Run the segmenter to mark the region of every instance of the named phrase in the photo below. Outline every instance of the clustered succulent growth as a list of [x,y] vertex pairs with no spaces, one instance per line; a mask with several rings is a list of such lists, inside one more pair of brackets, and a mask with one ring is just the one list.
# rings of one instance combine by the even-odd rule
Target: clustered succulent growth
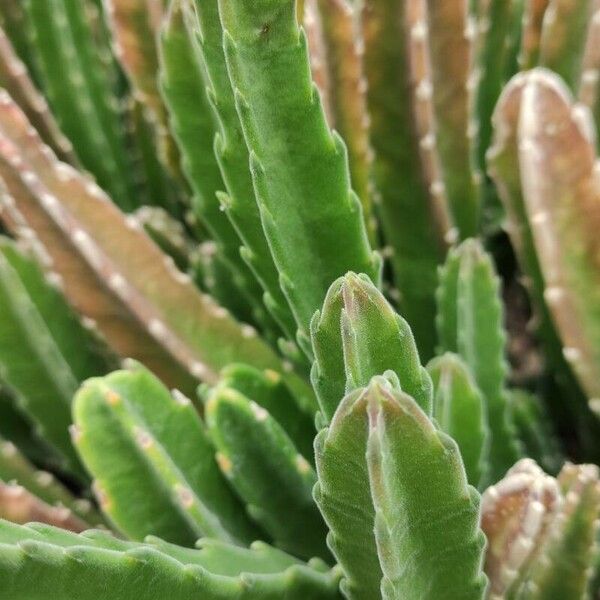
[[278,600],[573,600],[599,597],[600,459],[600,172],[596,151],[600,112],[600,2],[596,0],[1,0],[0,16],[0,518],[0,600]]

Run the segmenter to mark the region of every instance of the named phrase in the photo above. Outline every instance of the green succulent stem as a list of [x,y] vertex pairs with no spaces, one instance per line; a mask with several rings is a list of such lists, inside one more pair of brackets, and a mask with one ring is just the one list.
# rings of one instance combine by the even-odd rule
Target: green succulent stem
[[398,315],[374,284],[363,274],[349,273],[334,282],[329,289],[321,311],[315,313],[311,325],[311,333],[315,360],[311,374],[312,382],[326,423],[330,421],[344,395],[368,384],[372,377],[391,370],[395,373],[403,390],[414,397],[426,413],[431,414],[432,404],[432,386],[430,377],[421,364],[415,341],[408,323]]
[[102,379],[89,379],[77,393],[73,410],[75,426],[72,435],[80,456],[95,479],[95,490],[103,510],[117,527],[133,539],[141,540],[152,533],[175,543],[190,546],[203,535],[237,543],[252,541],[258,532],[244,516],[239,503],[230,491],[215,462],[214,451],[204,427],[191,402],[180,394],[172,395],[148,370],[133,364],[131,371],[117,371]]
[[121,541],[103,532],[91,531],[79,535],[68,533],[56,528],[37,525],[19,526],[0,520],[0,584],[13,600],[40,600],[51,597],[67,600],[91,600],[107,594],[127,600],[152,600],[169,597],[175,600],[192,600],[199,597],[209,600],[277,600],[283,598],[291,600],[340,600],[337,584],[340,575],[334,570],[330,571],[320,562],[303,563],[264,544],[253,545],[252,549],[242,549],[208,540],[202,542],[199,549],[187,551],[154,539],[142,544]]
[[[393,377],[375,377],[368,386],[347,395],[338,408],[330,426],[320,432],[315,442],[319,482],[315,488],[315,497],[330,528],[328,542],[344,573],[341,589],[349,599],[382,599],[432,597],[450,599],[483,598],[487,580],[481,571],[485,539],[479,528],[479,494],[468,486],[459,450],[454,441],[439,431],[413,399],[401,391]],[[443,562],[437,558],[449,548],[453,549]]]
[[327,125],[318,92],[311,79],[305,36],[296,21],[295,4],[292,0],[261,1],[252,5],[236,0],[224,0],[219,4],[224,33],[224,48],[238,112],[250,154],[250,166],[263,228],[279,273],[279,283],[291,307],[298,326],[298,343],[310,355],[309,326],[313,314],[321,305],[331,282],[349,270],[367,273],[374,281],[379,282],[379,259],[370,249],[359,200],[351,188],[345,147],[342,141]]

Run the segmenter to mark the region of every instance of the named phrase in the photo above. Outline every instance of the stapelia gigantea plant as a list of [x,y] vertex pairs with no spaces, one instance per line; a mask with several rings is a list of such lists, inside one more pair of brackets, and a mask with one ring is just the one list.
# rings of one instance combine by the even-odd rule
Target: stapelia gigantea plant
[[0,16],[0,518],[0,600],[160,599],[565,600],[597,597],[600,434],[600,178],[596,150],[600,110],[600,3],[594,0],[39,0],[1,0]]

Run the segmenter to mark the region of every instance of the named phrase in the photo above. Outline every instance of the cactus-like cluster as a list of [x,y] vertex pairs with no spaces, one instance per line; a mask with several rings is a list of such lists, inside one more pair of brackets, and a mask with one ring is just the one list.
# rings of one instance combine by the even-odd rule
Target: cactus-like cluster
[[600,1],[590,0],[1,0],[0,5],[0,600],[281,600],[582,600],[600,597],[600,173],[597,136],[600,129]]

